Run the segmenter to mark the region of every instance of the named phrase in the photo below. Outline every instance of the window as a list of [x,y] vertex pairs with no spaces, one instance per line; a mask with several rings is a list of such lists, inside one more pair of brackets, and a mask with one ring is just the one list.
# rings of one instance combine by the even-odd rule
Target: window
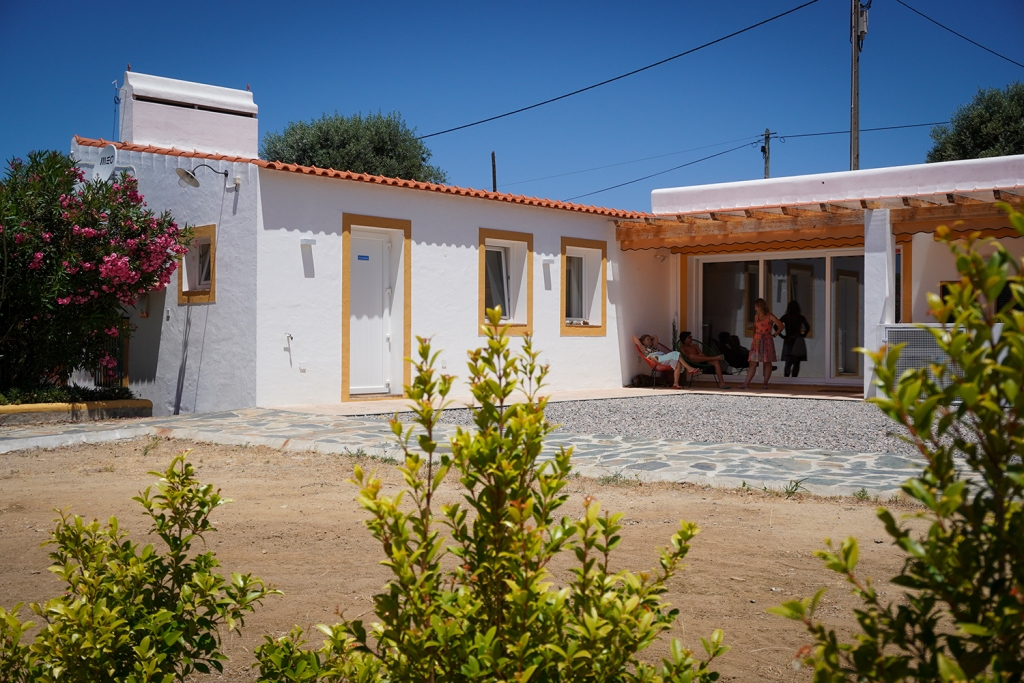
[[216,255],[216,226],[208,225],[194,228],[194,236],[187,253],[183,255],[180,261],[178,275],[178,304],[215,303]]
[[561,241],[561,335],[566,336],[604,336],[606,332],[606,280],[607,242],[563,237]]
[[501,306],[502,320],[509,325],[509,335],[522,335],[532,333],[533,276],[533,234],[480,228],[479,233],[479,302],[478,322],[482,327],[486,322],[485,309]]
[[509,299],[509,291],[510,277],[508,268],[509,256],[509,247],[492,247],[488,246],[485,250],[485,268],[486,272],[485,285],[485,304],[488,309],[501,306],[502,320],[512,320],[512,310]]

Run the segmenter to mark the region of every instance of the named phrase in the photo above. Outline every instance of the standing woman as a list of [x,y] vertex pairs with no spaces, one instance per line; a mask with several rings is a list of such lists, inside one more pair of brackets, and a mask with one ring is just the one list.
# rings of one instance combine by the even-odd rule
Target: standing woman
[[797,377],[799,373],[800,363],[807,360],[807,352],[805,339],[811,328],[806,318],[802,314],[798,301],[792,300],[788,305],[786,312],[781,319],[785,327],[785,334],[781,334],[784,339],[781,358],[784,362],[784,376],[789,377]]
[[773,328],[778,327],[780,332],[785,326],[782,321],[770,312],[767,303],[762,297],[754,301],[755,313],[753,339],[748,357],[748,371],[746,379],[740,388],[748,389],[756,371],[756,367],[759,362],[763,364],[763,388],[767,388],[772,371],[772,364],[777,361],[774,343],[774,338],[779,333]]

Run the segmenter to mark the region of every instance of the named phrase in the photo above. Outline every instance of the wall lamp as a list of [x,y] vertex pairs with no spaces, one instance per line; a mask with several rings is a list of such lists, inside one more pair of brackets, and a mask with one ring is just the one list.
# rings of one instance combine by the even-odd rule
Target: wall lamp
[[175,169],[179,179],[178,184],[182,187],[190,186],[197,188],[201,185],[193,172],[199,168],[205,167],[220,175],[223,175],[226,180],[229,174],[227,170],[220,171],[205,163],[201,163],[193,168],[191,171],[180,167]]

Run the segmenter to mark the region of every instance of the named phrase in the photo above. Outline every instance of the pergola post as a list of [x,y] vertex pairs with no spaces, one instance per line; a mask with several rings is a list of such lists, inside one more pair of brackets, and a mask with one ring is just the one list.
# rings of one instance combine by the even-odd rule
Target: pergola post
[[[888,209],[867,209],[864,213],[864,347],[875,352],[882,344],[882,334],[881,325],[892,324],[895,320],[895,243]],[[874,397],[878,392],[874,385],[873,363],[865,357],[864,366],[864,398]]]

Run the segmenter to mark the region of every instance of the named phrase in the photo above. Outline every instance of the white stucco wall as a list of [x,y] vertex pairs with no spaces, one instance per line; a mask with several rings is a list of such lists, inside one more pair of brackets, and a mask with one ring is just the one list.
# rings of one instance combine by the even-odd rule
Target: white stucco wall
[[[261,214],[258,226],[258,359],[257,402],[260,406],[338,402],[341,394],[341,316],[342,214],[347,213],[412,221],[412,334],[432,337],[445,372],[466,378],[465,352],[481,344],[477,329],[479,227],[534,234],[534,290],[533,321],[535,344],[551,367],[549,389],[560,390],[619,387],[634,374],[630,336],[638,329],[662,325],[666,339],[670,328],[670,260],[655,260],[652,252],[620,253],[614,238],[614,226],[607,218],[557,210],[537,208],[260,169]],[[561,236],[605,240],[608,248],[607,333],[601,337],[560,337],[558,256]],[[305,277],[300,239],[313,239],[314,277]],[[452,395],[469,395],[461,382]],[[545,278],[544,258],[554,259]],[[620,351],[620,338],[623,334],[629,348]],[[289,352],[286,335],[292,334]]]
[[194,150],[255,158],[258,153],[259,138],[257,117],[258,109],[251,92],[133,72],[125,72],[118,139],[122,141],[190,151]]
[[[918,233],[913,236],[912,249],[912,278],[913,282],[912,307],[913,322],[935,322],[931,315],[927,300],[928,292],[939,293],[939,282],[959,279],[954,257],[947,245],[935,241],[932,233]],[[1003,238],[998,242],[1019,259],[1024,257],[1024,238]]]
[[[141,318],[136,310],[131,310],[131,323],[136,326],[129,352],[130,388],[141,398],[152,400],[154,415],[215,411],[256,405],[256,264],[257,176],[255,166],[203,160],[218,169],[227,169],[231,178],[241,176],[240,191],[226,190],[223,177],[203,168],[197,172],[200,188],[179,187],[175,167],[192,168],[199,160],[119,150],[118,166],[132,166],[149,208],[158,214],[169,208],[178,224],[217,225],[216,266],[216,303],[183,305],[177,304],[177,272],[166,291],[148,295],[149,318]],[[97,160],[101,148],[71,144],[71,150],[86,168]]]

